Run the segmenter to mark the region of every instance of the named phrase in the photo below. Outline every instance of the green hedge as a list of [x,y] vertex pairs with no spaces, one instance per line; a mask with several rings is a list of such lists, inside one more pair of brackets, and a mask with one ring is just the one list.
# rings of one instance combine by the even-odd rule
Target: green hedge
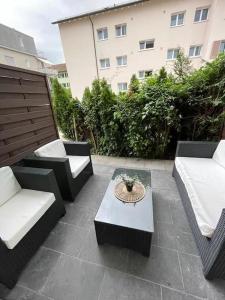
[[171,158],[174,154],[177,140],[216,140],[220,139],[225,117],[224,111],[225,97],[225,54],[220,55],[217,59],[198,70],[191,70],[190,63],[181,53],[175,65],[175,75],[167,74],[163,67],[158,74],[151,76],[140,82],[133,74],[128,92],[117,95],[113,93],[104,79],[94,81],[91,89],[86,88],[81,102],[73,98],[55,80],[53,85],[54,95],[54,106],[59,127],[67,138],[83,140],[89,139],[93,147],[93,153],[106,155],[151,158]]

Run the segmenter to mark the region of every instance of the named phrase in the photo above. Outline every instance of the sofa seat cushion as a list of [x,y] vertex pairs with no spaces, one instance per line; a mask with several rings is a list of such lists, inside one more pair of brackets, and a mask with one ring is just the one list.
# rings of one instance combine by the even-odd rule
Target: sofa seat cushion
[[67,156],[65,157],[69,159],[70,168],[71,168],[72,177],[75,178],[79,175],[82,170],[87,166],[90,161],[90,160],[89,156]]
[[194,213],[200,230],[202,234],[207,237],[212,237],[213,233],[216,228],[222,212],[223,208],[225,208],[225,169],[215,162],[213,159],[203,158],[177,157],[175,161],[175,165],[178,172],[184,184],[191,202]]
[[53,193],[31,190],[25,189],[21,189],[21,191],[19,192],[10,199],[4,205],[0,206],[0,237],[9,249],[13,249],[27,233],[45,213],[55,200],[55,197]]
[[13,196],[22,189],[21,188],[21,187],[13,173],[10,167],[7,166],[5,167],[0,168],[0,189],[1,193],[0,198],[0,207],[6,202]]
[[41,147],[34,151],[35,155],[41,157],[56,157],[61,158],[66,156],[66,153],[64,145],[62,140],[58,139],[45,145]]

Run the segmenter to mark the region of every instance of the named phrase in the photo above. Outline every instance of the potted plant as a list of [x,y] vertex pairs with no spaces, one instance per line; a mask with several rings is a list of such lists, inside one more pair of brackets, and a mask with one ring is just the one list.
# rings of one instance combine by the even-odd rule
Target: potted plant
[[134,184],[135,184],[136,179],[134,178],[132,178],[128,176],[122,176],[122,180],[124,183],[128,192],[132,192]]

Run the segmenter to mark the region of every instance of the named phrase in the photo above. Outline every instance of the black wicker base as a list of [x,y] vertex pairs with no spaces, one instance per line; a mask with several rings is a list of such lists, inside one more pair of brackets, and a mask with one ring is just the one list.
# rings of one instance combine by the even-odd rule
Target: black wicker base
[[173,175],[175,178],[184,208],[193,234],[202,260],[204,276],[208,279],[221,278],[225,279],[225,215],[223,210],[220,220],[212,238],[210,239],[202,235],[198,226],[192,206],[184,184],[175,166],[174,165]]
[[65,214],[65,209],[61,202],[55,201],[53,204],[37,223],[35,225],[17,245],[14,249],[9,249],[2,243],[0,243],[0,282],[4,284],[9,288],[13,288],[16,283],[21,272],[28,261],[32,257],[39,247],[44,241],[59,219],[61,217]]

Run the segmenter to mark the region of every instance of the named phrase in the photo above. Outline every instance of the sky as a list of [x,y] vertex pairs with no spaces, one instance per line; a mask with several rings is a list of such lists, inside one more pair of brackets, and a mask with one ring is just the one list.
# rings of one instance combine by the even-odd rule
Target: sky
[[37,50],[46,58],[54,63],[60,63],[65,61],[58,28],[58,25],[52,25],[51,22],[66,17],[76,15],[83,12],[105,7],[123,2],[123,0],[0,0],[0,23],[15,29],[31,36],[34,38]]

